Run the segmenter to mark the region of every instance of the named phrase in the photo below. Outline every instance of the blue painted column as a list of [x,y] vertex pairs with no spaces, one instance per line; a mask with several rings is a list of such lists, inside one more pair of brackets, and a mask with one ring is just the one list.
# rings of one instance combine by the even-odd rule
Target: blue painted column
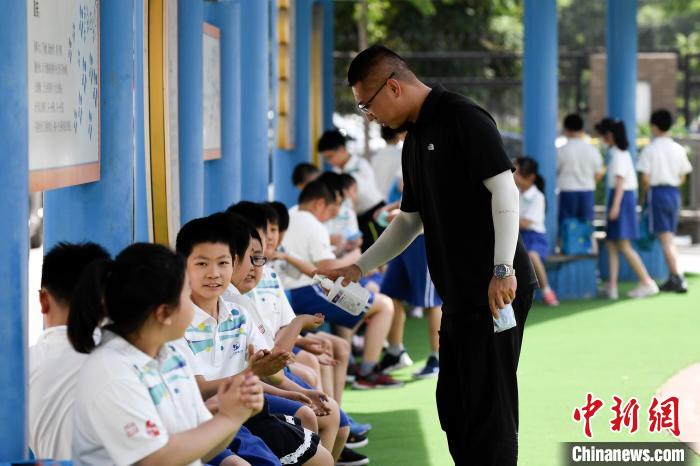
[[0,335],[0,352],[3,356],[3,365],[0,376],[0,462],[19,460],[26,457],[26,428],[27,406],[26,334],[28,245],[28,177],[27,42],[27,2],[8,2],[4,6],[0,21],[0,85],[0,136],[3,148],[0,163],[0,278]]
[[624,121],[630,143],[630,151],[634,158],[636,151],[636,99],[637,65],[637,0],[607,0],[607,23],[606,44],[607,52],[606,71],[606,91],[608,115],[613,118],[618,118]]
[[[242,177],[250,175],[242,173],[241,156],[241,24],[241,4],[236,0],[224,3],[205,4],[204,15],[205,20],[221,29],[221,117],[222,159],[205,162],[204,175],[204,213],[207,214],[223,210],[231,204],[240,200],[242,193]],[[201,125],[195,130],[202,132]],[[200,35],[199,44],[203,40]]]
[[547,202],[546,225],[550,248],[552,251],[556,243],[557,230],[556,173],[556,149],[554,143],[557,133],[558,91],[557,64],[558,58],[557,17],[556,0],[524,0],[524,49],[523,82],[523,108],[524,154],[538,160],[540,173],[545,181],[545,194]]
[[334,50],[334,2],[331,0],[322,0],[324,10],[323,55],[323,114],[324,130],[329,129],[333,126],[334,96],[333,52]]
[[297,163],[310,161],[312,146],[316,141],[311,141],[310,120],[310,105],[311,59],[311,33],[312,29],[311,14],[312,0],[298,0],[295,4],[294,44],[294,87],[292,91],[294,95],[294,107],[293,124],[294,146],[293,150],[274,149],[274,176],[276,198],[288,206],[296,204],[299,192],[291,183],[291,174]]
[[137,81],[134,87],[134,110],[135,122],[134,126],[135,146],[134,151],[135,159],[134,164],[135,168],[134,193],[134,241],[143,242],[150,242],[149,216],[146,172],[146,165],[145,146],[151,142],[146,140],[145,123],[145,94],[143,78],[144,68],[147,64],[144,51],[144,43],[147,39],[144,26],[145,16],[145,9],[144,5],[149,0],[134,0],[134,64]]
[[101,123],[100,147],[101,179],[97,182],[45,192],[45,248],[49,249],[60,241],[81,242],[90,240],[101,244],[114,255],[134,240],[134,111],[133,87],[141,81],[141,76],[135,82],[133,57],[134,51],[134,3],[126,1],[105,1],[100,4],[100,49]]
[[193,218],[201,217],[204,212],[204,171],[203,148],[203,38],[204,5],[202,1],[178,0],[178,51],[179,135],[180,204],[182,225]]
[[241,85],[243,90],[240,103],[243,117],[241,121],[241,141],[243,177],[242,176],[243,196],[246,200],[259,201],[267,200],[267,191],[270,178],[270,162],[268,140],[269,76],[269,37],[268,33],[269,21],[269,3],[265,0],[248,1],[241,2],[241,13],[244,20],[241,24]]

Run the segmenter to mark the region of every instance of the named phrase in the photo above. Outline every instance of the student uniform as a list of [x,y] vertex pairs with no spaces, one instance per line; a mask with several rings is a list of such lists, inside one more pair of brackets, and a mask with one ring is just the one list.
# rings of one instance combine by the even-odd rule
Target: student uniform
[[596,148],[581,138],[571,138],[557,152],[557,186],[559,190],[559,209],[558,213],[559,223],[570,218],[592,221],[594,217],[594,206],[595,176],[602,171],[603,165],[602,156]]
[[637,163],[637,171],[649,175],[651,188],[648,193],[647,201],[649,208],[649,226],[652,233],[675,232],[678,224],[678,216],[680,208],[680,191],[681,177],[691,172],[692,168],[684,148],[669,137],[663,136],[654,139],[641,153]]
[[343,238],[348,239],[361,234],[358,223],[357,216],[353,207],[352,200],[348,198],[345,198],[341,205],[338,214],[332,219],[324,223],[330,235],[341,235]]
[[[237,302],[227,301],[220,297],[218,301],[218,319],[214,319],[211,315],[195,305],[195,315],[183,338],[176,343],[180,347],[188,347],[190,351],[183,351],[195,374],[203,376],[205,380],[216,380],[235,375],[247,368],[247,348],[250,343],[256,350],[268,347],[264,337]],[[267,396],[263,411],[250,418],[244,425],[251,433],[260,438],[279,459],[282,464],[302,464],[315,455],[320,440],[316,435],[301,426],[297,419],[290,417],[278,418],[271,416]]]
[[401,159],[402,144],[387,144],[386,146],[378,150],[371,159],[371,165],[374,172],[377,186],[380,193],[387,199],[395,180],[397,170],[400,170]]
[[[73,459],[76,465],[129,465],[135,463],[165,446],[171,434],[194,428],[212,417],[203,402],[193,374],[184,357],[170,344],[164,345],[154,359],[115,334],[106,330],[100,344],[86,360],[77,379],[74,414]],[[190,465],[200,465],[201,461],[195,461]]]
[[29,349],[29,445],[36,458],[50,458],[58,460],[67,460],[71,458],[71,449],[73,429],[73,409],[78,372],[89,356],[74,350],[67,337],[67,327],[63,325],[45,329],[34,346]]
[[[336,258],[330,243],[330,237],[324,225],[310,212],[300,210],[295,212],[290,212],[290,219],[289,226],[282,243],[283,247],[290,253],[309,263],[314,264],[320,261]],[[287,267],[287,276],[285,280],[285,286],[290,290],[290,303],[296,314],[311,314],[322,313],[329,322],[352,328],[365,315],[354,316],[327,301],[325,294],[319,285],[314,283],[312,278],[303,274],[293,267]],[[375,297],[372,293],[370,301]]]
[[608,189],[607,212],[609,213],[614,197],[617,176],[624,178],[623,188],[624,192],[620,206],[618,219],[612,220],[606,215],[607,222],[606,229],[606,240],[625,240],[636,239],[638,235],[638,226],[636,208],[636,193],[638,186],[637,177],[630,153],[613,146],[609,152],[610,159],[607,174],[607,185]]
[[337,173],[343,173],[351,175],[357,182],[358,194],[355,209],[357,216],[359,227],[363,235],[363,243],[361,249],[364,251],[369,248],[384,229],[373,220],[373,216],[376,211],[385,205],[384,197],[377,187],[374,172],[369,162],[365,159],[356,155],[351,155],[342,169],[335,167],[332,170]]
[[[419,213],[423,222],[428,263],[433,282],[443,301],[443,315],[440,332],[440,369],[436,394],[440,422],[447,435],[450,452],[456,464],[494,464],[512,466],[516,464],[518,420],[516,373],[524,325],[537,281],[526,251],[519,241],[513,262],[518,284],[516,297],[512,304],[517,322],[517,328],[494,334],[492,317],[488,305],[488,286],[493,275],[494,235],[490,193],[483,184],[484,180],[513,169],[493,119],[487,112],[468,99],[438,86],[433,88],[422,105],[416,123],[410,124],[402,155],[404,189],[401,207],[402,211]],[[455,213],[464,211],[465,201],[469,204],[469,222],[465,228],[464,217]]]
[[543,193],[534,185],[527,190],[520,194],[519,207],[521,219],[526,219],[532,222],[527,229],[521,229],[520,232],[525,248],[529,251],[534,251],[538,253],[543,261],[549,256],[548,242],[546,234],[545,221],[545,198]]

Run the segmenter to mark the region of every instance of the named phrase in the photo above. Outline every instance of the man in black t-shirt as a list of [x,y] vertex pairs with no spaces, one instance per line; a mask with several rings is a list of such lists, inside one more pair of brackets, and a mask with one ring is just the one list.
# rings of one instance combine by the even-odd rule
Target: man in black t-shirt
[[[443,299],[443,316],[440,333],[440,370],[436,395],[441,426],[446,433],[451,454],[456,464],[509,466],[517,463],[518,404],[516,372],[525,322],[537,281],[527,254],[518,238],[519,194],[512,175],[513,167],[505,151],[495,123],[486,111],[468,99],[439,87],[431,89],[416,78],[402,58],[384,46],[374,46],[357,55],[348,70],[348,80],[359,108],[370,120],[394,128],[405,126],[408,130],[402,153],[404,188],[400,213],[372,247],[363,254],[356,264],[342,269],[318,272],[333,278],[341,276],[356,282],[361,275],[396,256],[424,229],[429,270],[437,291]],[[513,309],[517,327],[498,333],[494,333],[494,319],[510,304]]]

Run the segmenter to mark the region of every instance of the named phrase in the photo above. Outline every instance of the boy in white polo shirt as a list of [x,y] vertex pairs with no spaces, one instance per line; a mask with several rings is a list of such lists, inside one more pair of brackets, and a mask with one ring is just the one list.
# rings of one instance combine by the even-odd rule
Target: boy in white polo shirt
[[74,351],[67,337],[67,324],[73,292],[85,267],[94,261],[110,259],[109,254],[99,245],[92,243],[77,244],[59,243],[45,255],[42,267],[41,287],[39,297],[45,328],[36,344],[29,349],[29,446],[37,458],[51,458],[57,460],[67,460],[71,458],[71,445],[73,433],[73,408],[77,376],[88,355]]
[[592,222],[594,218],[594,195],[596,183],[602,179],[604,170],[602,157],[599,150],[585,140],[584,125],[583,119],[578,114],[568,114],[563,121],[563,132],[567,139],[567,143],[557,150],[557,186],[559,190],[559,203],[558,218],[561,232],[562,223],[568,219],[576,219],[582,221]]
[[646,198],[649,210],[649,222],[650,232],[657,235],[661,243],[670,274],[668,279],[659,290],[683,293],[687,291],[687,284],[678,268],[674,237],[677,228],[680,205],[680,187],[684,182],[687,174],[693,171],[686,152],[682,146],[671,139],[668,133],[672,125],[672,116],[668,110],[660,109],[652,113],[650,120],[653,141],[641,152],[637,165],[637,170],[641,175],[642,199]]
[[[331,246],[329,234],[323,223],[337,214],[340,200],[332,188],[321,180],[316,180],[305,187],[299,198],[299,210],[290,213],[290,223],[282,244],[288,252],[311,264],[318,268],[334,268],[354,263],[358,256],[357,250],[353,253],[349,253],[341,259],[336,259]],[[401,383],[377,370],[377,366],[384,341],[388,334],[393,317],[393,304],[389,298],[384,295],[372,293],[370,298],[371,306],[367,314],[372,317],[367,323],[367,329],[360,372],[354,384],[356,388],[364,389],[382,387],[400,387]],[[353,316],[327,301],[321,288],[308,276],[291,267],[287,271],[286,283],[291,294],[290,302],[296,313],[312,314],[323,313],[329,322],[349,328],[355,328],[365,316]]]

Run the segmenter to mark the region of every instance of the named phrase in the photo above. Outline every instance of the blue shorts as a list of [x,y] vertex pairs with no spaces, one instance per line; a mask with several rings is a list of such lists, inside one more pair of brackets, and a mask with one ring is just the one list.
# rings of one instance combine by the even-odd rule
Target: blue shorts
[[594,191],[560,191],[559,196],[558,222],[562,223],[565,219],[572,218],[583,220],[588,220],[592,221],[594,218]]
[[227,458],[234,455],[234,453],[229,449],[225,449],[216,456],[207,462],[207,466],[219,466],[222,461]]
[[362,277],[359,281],[359,282],[363,287],[367,285],[369,283],[374,283],[381,287],[383,282],[384,276],[385,275],[380,272],[376,272],[372,274],[364,277]]
[[[233,441],[229,446],[230,450],[225,450],[222,453],[229,451],[248,461],[253,466],[280,466],[280,460],[261,439],[253,434],[245,427],[241,426]],[[231,455],[226,455],[221,458],[217,457],[219,462]]]
[[434,307],[442,305],[442,300],[436,291],[428,269],[424,235],[419,235],[405,251],[389,263],[381,289],[382,293],[394,299],[401,300],[418,307]]
[[[313,314],[320,313],[324,315],[327,322],[352,328],[362,319],[365,317],[364,313],[355,316],[347,312],[328,301],[323,291],[319,285],[311,285],[290,290],[291,294],[290,303],[293,309],[296,314]],[[370,292],[370,305],[374,299],[374,294]]]
[[[300,377],[295,374],[287,367],[285,367],[284,372],[286,377],[305,389],[315,389],[309,385]],[[346,413],[341,409],[340,412],[340,418],[339,427],[341,428],[349,425],[349,419]]]
[[270,413],[275,414],[282,414],[292,416],[304,405],[300,402],[295,401],[291,400],[281,397],[265,393],[264,396],[268,404]]
[[520,233],[523,243],[527,251],[537,252],[543,261],[547,258],[549,254],[548,240],[546,234],[530,230],[521,230]]
[[625,191],[621,200],[619,217],[615,220],[609,220],[610,205],[614,197],[614,190],[611,189],[608,194],[608,207],[606,211],[606,218],[607,222],[606,229],[606,240],[630,240],[638,238],[638,223],[636,209],[636,195],[635,191]]
[[649,210],[649,226],[652,233],[673,232],[675,234],[678,224],[680,205],[680,191],[677,187],[667,186],[655,186],[651,188],[648,196]]

